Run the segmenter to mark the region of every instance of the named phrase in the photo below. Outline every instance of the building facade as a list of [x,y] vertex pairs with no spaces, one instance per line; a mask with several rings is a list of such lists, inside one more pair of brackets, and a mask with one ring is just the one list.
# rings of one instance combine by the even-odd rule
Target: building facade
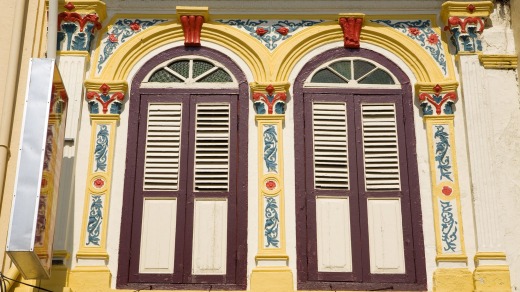
[[[53,291],[137,291],[142,290],[321,291],[380,290],[421,291],[514,291],[520,288],[519,216],[520,197],[516,192],[520,166],[518,155],[520,102],[511,3],[503,1],[241,1],[82,1],[59,2],[57,37],[57,61],[68,99],[64,149],[59,186],[44,175],[40,196],[59,202],[56,213],[42,215],[36,245],[43,245],[54,237],[51,279],[24,280],[18,267],[3,253],[2,274]],[[45,57],[46,1],[21,1],[13,7],[13,29],[7,75],[3,107],[2,128],[5,171],[0,219],[5,247],[16,173],[28,57]],[[8,283],[13,292],[33,289],[25,285]],[[55,187],[60,189],[57,199],[50,195]],[[56,226],[47,223],[56,215]]]

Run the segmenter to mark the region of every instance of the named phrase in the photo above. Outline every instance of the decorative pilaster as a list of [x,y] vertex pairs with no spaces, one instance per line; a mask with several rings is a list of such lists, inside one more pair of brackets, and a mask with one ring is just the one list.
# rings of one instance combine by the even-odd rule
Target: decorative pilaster
[[342,29],[344,37],[344,44],[345,48],[360,48],[360,34],[364,19],[364,14],[339,14],[338,22]]
[[444,29],[445,31],[449,32],[450,39],[456,50],[456,53],[473,53],[482,51],[481,36],[485,26],[485,21],[493,9],[493,3],[490,1],[464,2],[457,2],[447,1],[442,6],[441,17],[446,25]]
[[[283,157],[283,124],[285,117],[285,107],[286,93],[289,83],[267,84],[252,83],[251,88],[253,92],[254,108],[257,113],[256,118],[258,133],[258,179],[259,189],[258,203],[259,209],[258,252],[255,258],[257,266],[253,271],[251,284],[255,291],[293,291],[292,284],[292,274],[288,266],[288,256],[286,251],[285,228],[284,168]],[[278,279],[278,283],[265,284],[272,281],[273,274]]]
[[476,267],[474,274],[474,281],[477,291],[507,291],[510,287],[510,274],[503,245],[504,231],[497,215],[500,211],[497,201],[496,191],[500,186],[496,184],[497,179],[493,170],[494,151],[493,146],[494,140],[493,117],[489,108],[493,106],[492,101],[483,84],[485,77],[485,70],[481,65],[482,59],[477,54],[467,55],[457,55],[457,62],[461,76],[463,100],[467,135],[475,221],[477,241],[477,252],[474,259]]
[[83,220],[79,250],[77,254],[77,259],[84,258],[107,259],[108,255],[106,251],[106,241],[108,214],[110,200],[114,147],[116,135],[116,125],[119,120],[119,115],[122,110],[122,103],[127,87],[126,81],[103,83],[86,81],[85,84],[92,128],[87,181],[85,195]]
[[74,162],[76,154],[75,140],[78,132],[78,125],[80,118],[84,91],[83,84],[90,59],[90,50],[96,34],[101,28],[101,23],[106,17],[106,10],[104,2],[95,0],[80,0],[66,3],[59,7],[57,41],[57,64],[69,97],[68,112],[65,133],[65,143],[63,151],[64,159],[62,164],[63,170],[61,176],[60,193],[65,194],[60,196],[59,203],[63,208],[59,209],[56,215],[59,219],[56,224],[56,237],[54,258],[64,259],[73,251],[67,250],[68,242],[72,236],[67,236],[67,232],[73,232],[68,219],[73,215],[71,211],[73,199],[70,194],[74,194]]
[[434,220],[438,269],[434,273],[434,290],[439,291],[473,291],[472,275],[467,266],[467,259],[463,234],[462,212],[455,146],[454,115],[454,104],[457,100],[456,90],[458,85],[456,82],[438,84],[434,83],[422,83],[416,84],[416,91],[421,104],[427,136],[431,175]]
[[185,46],[195,47],[200,46],[200,39],[201,31],[203,23],[209,21],[209,11],[208,7],[192,7],[176,6],[178,20],[181,24],[183,29],[185,42],[184,41]]

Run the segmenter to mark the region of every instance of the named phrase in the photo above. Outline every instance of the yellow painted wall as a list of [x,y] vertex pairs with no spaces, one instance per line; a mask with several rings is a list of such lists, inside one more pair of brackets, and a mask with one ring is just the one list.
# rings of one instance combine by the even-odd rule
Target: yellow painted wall
[[11,265],[11,261],[5,253],[5,249],[12,198],[17,160],[19,139],[20,139],[20,127],[22,118],[26,83],[27,79],[29,59],[32,57],[43,57],[45,49],[45,29],[43,13],[45,0],[27,0],[26,12],[26,16],[23,20],[24,26],[22,31],[13,31],[13,23],[16,21],[15,14],[16,5],[20,5],[25,0],[0,0],[0,7],[2,7],[2,17],[0,17],[0,26],[2,30],[0,34],[0,92],[2,95],[0,99],[0,110],[4,111],[4,106],[8,98],[14,98],[11,96],[6,96],[5,91],[8,74],[8,67],[11,51],[13,45],[12,41],[14,34],[22,34],[22,39],[23,43],[21,47],[19,71],[17,73],[18,77],[18,81],[15,98],[12,124],[1,126],[0,131],[12,131],[9,146],[10,156],[6,163],[0,160],[0,173],[6,170],[4,190],[0,192],[0,270],[4,273],[8,271]]

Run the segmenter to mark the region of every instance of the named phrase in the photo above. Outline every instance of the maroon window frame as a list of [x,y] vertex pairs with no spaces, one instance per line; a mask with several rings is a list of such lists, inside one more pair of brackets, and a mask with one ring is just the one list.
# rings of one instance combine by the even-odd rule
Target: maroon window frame
[[[246,290],[247,250],[247,142],[248,89],[245,75],[229,57],[208,48],[191,48],[179,47],[162,52],[145,64],[136,75],[132,83],[129,119],[127,153],[118,267],[117,288],[132,289],[180,289],[221,290]],[[229,188],[228,192],[193,192],[194,142],[196,103],[230,102],[230,149]],[[148,109],[149,102],[178,102],[182,104],[182,108],[179,182],[177,191],[143,191],[144,158]],[[143,197],[177,197],[177,216],[174,274],[139,274],[139,266]],[[192,275],[192,253],[194,200],[201,197],[228,198],[227,266],[225,275]],[[221,63],[234,75],[238,84],[235,88],[225,89],[184,89],[162,88],[141,88],[141,83],[149,72],[158,65],[173,58],[188,55],[203,56]]]
[[[295,125],[295,153],[306,153],[305,157],[295,157],[296,195],[296,210],[303,210],[296,213],[297,225],[297,245],[298,289],[334,290],[338,289],[357,290],[389,289],[404,290],[426,290],[426,276],[420,200],[415,142],[415,130],[413,120],[413,100],[409,79],[400,68],[380,54],[366,49],[349,49],[339,48],[330,50],[312,59],[302,70],[295,83],[294,97]],[[361,119],[361,103],[395,103],[398,138],[401,190],[397,191],[365,191]],[[314,188],[314,176],[312,114],[312,104],[315,101],[345,102],[347,106],[347,120],[349,164],[349,190],[326,190]],[[370,267],[368,232],[367,199],[371,197],[399,197],[401,201],[405,263],[405,274],[370,274]],[[316,212],[316,195],[337,196],[349,196],[350,203],[353,271],[348,273],[336,272],[318,272],[317,267]],[[304,88],[304,83],[313,71],[324,63],[343,57],[360,57],[376,61],[395,75],[401,85],[401,89],[313,88]]]

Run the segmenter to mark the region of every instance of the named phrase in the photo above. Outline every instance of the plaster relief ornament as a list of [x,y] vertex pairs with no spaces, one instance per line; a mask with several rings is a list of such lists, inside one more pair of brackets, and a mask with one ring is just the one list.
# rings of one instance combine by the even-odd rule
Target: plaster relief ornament
[[106,84],[104,84],[99,87],[100,93],[91,91],[87,92],[87,97],[88,101],[89,111],[92,114],[100,114],[99,104],[102,108],[103,114],[107,114],[108,108],[110,105],[110,114],[120,114],[122,110],[122,102],[124,99],[124,94],[121,92],[116,92],[112,94],[109,94],[111,88]]
[[407,36],[429,53],[436,62],[445,75],[447,75],[447,67],[445,54],[438,34],[433,29],[430,20],[369,20],[372,22],[388,26],[393,28]]
[[453,190],[452,189],[452,188],[448,186],[444,186],[442,189],[442,193],[446,196],[450,196],[451,195]]
[[440,200],[439,203],[440,203],[441,217],[441,237],[443,248],[443,253],[455,253],[460,252],[460,242],[458,228],[458,223],[455,218],[456,218],[455,205],[452,204],[452,201],[446,201]]
[[338,21],[343,31],[344,39],[344,44],[345,48],[360,48],[360,35],[361,29],[363,22],[363,17],[341,17]]
[[276,186],[277,186],[275,181],[271,180],[270,180],[265,183],[266,187],[268,190],[272,190],[276,188]]
[[97,178],[97,179],[93,181],[93,186],[98,189],[103,187],[105,183],[105,181],[101,178]]
[[[273,114],[273,109],[276,114],[285,114],[285,104],[287,97],[284,92],[278,93],[274,93],[274,86],[270,85],[265,88],[267,94],[262,93],[260,92],[256,92],[253,94],[254,108],[257,114]],[[265,110],[267,106],[267,111]]]
[[271,51],[278,47],[281,43],[302,29],[318,24],[325,20],[276,20],[238,19],[221,19],[215,21],[232,26],[247,33],[251,36],[258,40]]
[[99,20],[98,14],[93,13],[84,15],[74,12],[70,12],[76,8],[71,2],[69,2],[63,6],[69,11],[65,11],[58,14],[57,50],[68,51],[90,51],[91,44],[96,30],[100,30],[102,26]]
[[264,215],[265,221],[264,225],[265,247],[268,248],[279,248],[280,236],[279,232],[280,222],[278,211],[278,203],[275,197],[265,197],[265,208]]
[[104,40],[102,40],[99,58],[97,68],[97,75],[101,72],[106,62],[120,46],[140,33],[152,26],[168,21],[167,19],[119,19],[112,25],[110,25]]
[[457,98],[457,93],[453,92],[442,93],[442,88],[438,83],[433,89],[434,93],[433,94],[422,92],[424,93],[420,93],[419,98],[423,112],[423,115],[433,115],[432,105],[435,109],[436,115],[440,115],[444,114],[449,115],[453,114],[453,105]]
[[[264,142],[263,157],[267,171],[271,173],[278,173],[278,165],[277,161],[278,149],[278,141],[276,127],[273,125],[266,125],[264,131],[263,136]],[[271,185],[266,185],[268,189]],[[276,186],[274,184],[273,188]]]
[[[451,33],[450,39],[456,50],[456,53],[465,52],[473,53],[482,51],[481,36],[485,26],[485,19],[482,17],[476,17],[470,16],[466,17],[452,16],[448,18],[448,25],[443,29]],[[467,6],[467,11],[471,14],[474,12],[476,8],[472,3]]]
[[180,18],[184,34],[185,41],[184,42],[185,46],[195,47],[200,46],[200,38],[202,26],[204,22],[204,17],[200,15],[182,15]]

